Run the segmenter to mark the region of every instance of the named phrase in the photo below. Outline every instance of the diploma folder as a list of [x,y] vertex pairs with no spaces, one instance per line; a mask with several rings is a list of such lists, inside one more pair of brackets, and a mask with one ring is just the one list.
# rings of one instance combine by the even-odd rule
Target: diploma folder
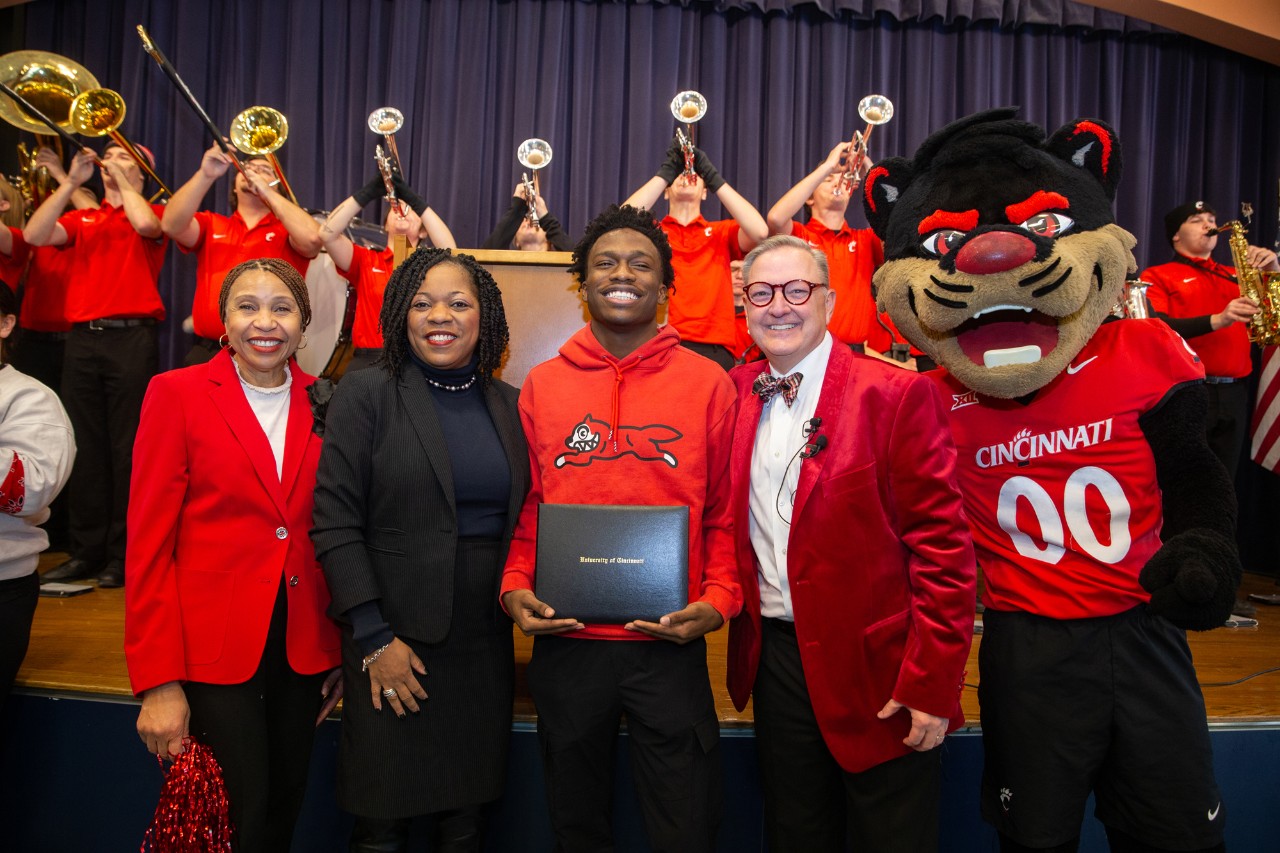
[[623,624],[635,620],[656,621],[663,615],[683,609],[688,603],[689,508],[685,506],[576,505],[544,504],[539,506],[535,582],[535,597],[554,608],[556,618],[575,618],[584,623]]

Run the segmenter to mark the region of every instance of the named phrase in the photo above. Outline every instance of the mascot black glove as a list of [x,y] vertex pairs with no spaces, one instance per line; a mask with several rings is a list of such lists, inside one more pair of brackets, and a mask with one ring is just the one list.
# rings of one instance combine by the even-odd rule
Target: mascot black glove
[[702,177],[708,191],[713,194],[726,184],[726,180],[721,175],[704,151],[699,148],[695,148],[695,172]]
[[1152,596],[1150,604],[1153,611],[1183,630],[1202,631],[1220,627],[1230,615],[1240,579],[1239,562],[1230,558],[1235,546],[1218,533],[1204,529],[1193,529],[1177,534],[1166,541],[1141,570],[1138,581]]

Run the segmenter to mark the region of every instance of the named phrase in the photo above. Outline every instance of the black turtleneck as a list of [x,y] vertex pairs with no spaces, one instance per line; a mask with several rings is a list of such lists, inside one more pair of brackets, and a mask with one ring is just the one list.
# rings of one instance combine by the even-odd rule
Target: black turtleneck
[[[481,383],[476,373],[477,358],[461,369],[444,370],[431,366],[411,352],[414,363],[422,372],[434,401],[436,411],[448,448],[454,485],[459,537],[499,538],[505,533],[511,482],[510,470],[505,452],[488,411]],[[454,391],[446,389],[465,386],[474,376],[475,380],[466,390]]]

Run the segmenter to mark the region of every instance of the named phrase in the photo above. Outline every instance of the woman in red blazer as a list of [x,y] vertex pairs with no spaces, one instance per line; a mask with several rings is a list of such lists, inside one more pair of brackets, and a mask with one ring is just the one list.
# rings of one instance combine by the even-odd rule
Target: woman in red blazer
[[292,361],[311,314],[304,280],[287,262],[259,258],[230,270],[219,297],[226,345],[211,362],[158,375],[149,383],[135,445],[128,524],[125,649],[132,687],[143,701],[136,728],[149,750],[163,757],[179,754],[189,734],[210,747],[222,767],[239,851],[287,850],[304,793],[315,726],[340,695],[340,684],[325,676],[338,665],[338,630],[325,614],[331,598],[308,535],[321,442],[315,432],[306,388],[314,381]]

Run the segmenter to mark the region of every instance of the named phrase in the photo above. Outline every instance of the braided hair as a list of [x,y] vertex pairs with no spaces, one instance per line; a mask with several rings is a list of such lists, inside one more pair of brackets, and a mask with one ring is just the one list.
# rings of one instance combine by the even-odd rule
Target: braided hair
[[478,299],[480,314],[479,332],[476,350],[478,358],[477,371],[484,386],[491,384],[492,374],[501,366],[503,355],[509,341],[509,331],[500,289],[490,273],[472,255],[454,254],[448,249],[423,247],[414,251],[392,274],[386,288],[380,318],[380,327],[384,340],[382,352],[376,362],[392,377],[399,377],[406,361],[411,359],[407,327],[410,306],[429,270],[442,262],[452,264],[466,272]]
[[242,262],[228,272],[223,282],[219,297],[219,315],[225,325],[227,318],[227,305],[232,284],[243,274],[251,270],[256,270],[268,273],[279,279],[288,289],[298,305],[301,322],[301,330],[305,331],[311,320],[312,313],[307,286],[301,274],[291,265],[285,261],[277,258],[259,258]]
[[568,270],[581,287],[586,279],[586,265],[591,251],[597,241],[608,232],[626,229],[634,230],[649,239],[657,249],[662,267],[662,280],[670,295],[675,293],[675,272],[672,263],[672,250],[666,235],[648,209],[629,206],[611,205],[589,222],[573,252],[573,258]]

